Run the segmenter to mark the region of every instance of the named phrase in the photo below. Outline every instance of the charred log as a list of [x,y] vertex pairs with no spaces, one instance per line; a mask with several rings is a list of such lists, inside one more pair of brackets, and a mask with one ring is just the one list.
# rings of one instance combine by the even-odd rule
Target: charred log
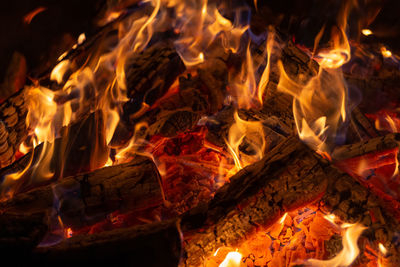
[[185,67],[179,56],[170,45],[160,44],[156,44],[137,55],[135,54],[127,59],[125,66],[126,79],[128,91],[129,102],[126,103],[124,107],[124,113],[128,118],[129,121],[135,118],[137,112],[143,107],[150,106],[159,98],[166,93],[166,92],[175,80],[185,69]]
[[184,215],[182,221],[182,229],[185,234],[184,257],[181,266],[198,266],[220,246],[238,246],[240,242],[257,230],[272,224],[285,212],[312,203],[318,203],[323,211],[327,213],[333,213],[346,222],[360,222],[370,227],[364,234],[370,241],[383,243],[394,252],[391,261],[395,266],[398,261],[397,246],[393,237],[400,228],[399,223],[385,210],[382,202],[365,188],[349,176],[329,166],[327,162],[316,157],[314,153],[302,144],[295,138],[290,138],[268,153],[263,160],[247,167],[231,178],[231,182],[222,187],[208,204]]
[[337,161],[356,157],[361,156],[368,153],[380,151],[394,148],[399,147],[400,141],[400,135],[395,133],[396,134],[389,134],[382,136],[374,138],[358,143],[340,146],[334,149],[332,154],[332,158]]
[[97,221],[104,219],[107,214],[116,210],[123,212],[155,207],[161,205],[164,201],[160,177],[156,167],[151,159],[141,156],[137,156],[129,163],[100,169],[90,173],[75,176],[62,179],[56,183],[51,185],[42,186],[23,193],[17,194],[11,199],[6,201],[0,202],[0,209],[4,211],[20,213],[35,212],[43,212],[55,207],[65,225],[72,228],[91,224]]
[[13,162],[15,158],[15,154],[20,144],[26,137],[28,133],[28,129],[26,127],[25,121],[27,113],[27,109],[25,101],[24,90],[21,90],[16,93],[10,97],[0,105],[0,167],[3,168],[7,166]]

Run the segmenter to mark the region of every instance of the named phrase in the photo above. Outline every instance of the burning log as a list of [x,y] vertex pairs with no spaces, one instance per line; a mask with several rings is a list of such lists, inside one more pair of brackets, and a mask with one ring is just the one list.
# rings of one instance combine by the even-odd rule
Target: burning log
[[266,155],[263,160],[247,167],[231,178],[231,182],[222,187],[208,204],[183,216],[182,223],[182,229],[185,234],[184,257],[181,266],[198,266],[218,248],[224,246],[234,247],[261,227],[269,226],[287,211],[313,203],[320,203],[321,209],[328,214],[333,213],[346,222],[360,222],[371,228],[364,233],[373,242],[380,242],[393,251],[393,257],[390,261],[395,263],[399,260],[396,246],[392,241],[395,234],[400,228],[399,224],[382,208],[382,203],[364,187],[349,176],[329,166],[322,160],[317,158],[313,152],[302,144],[297,139],[292,137],[279,145]]
[[230,183],[224,185],[216,194],[213,200],[205,206],[182,217],[182,231],[185,232],[184,258],[181,266],[198,266],[220,246],[234,246],[243,239],[255,231],[258,227],[270,225],[287,211],[299,207],[303,206],[316,200],[325,192],[327,184],[327,179],[322,168],[312,152],[307,149],[295,137],[291,137],[276,147],[264,157],[264,159],[240,171],[232,177]]
[[64,224],[72,228],[91,224],[102,219],[109,213],[118,209],[122,212],[127,211],[139,210],[158,206],[162,204],[164,199],[160,178],[158,171],[152,160],[142,156],[137,156],[129,163],[103,168],[90,173],[82,174],[62,179],[55,184],[42,186],[23,193],[17,194],[11,199],[6,201],[0,202],[0,209],[4,211],[17,213],[36,212],[41,212],[46,211],[55,206]]
[[149,224],[128,228],[109,231],[91,235],[85,235],[73,237],[65,240],[59,244],[51,247],[45,247],[39,248],[34,251],[30,262],[33,262],[37,264],[69,266],[78,263],[81,265],[106,264],[112,266],[152,266],[156,267],[160,266],[173,267],[177,266],[180,260],[181,252],[181,234],[176,221],[168,221],[164,222]]
[[185,71],[185,67],[179,56],[171,46],[172,45],[158,43],[152,46],[141,53],[128,58],[125,64],[126,79],[128,91],[127,95],[131,100],[124,105],[124,113],[130,122],[139,115],[137,113],[143,108],[151,106],[157,100],[164,95],[178,76]]
[[399,146],[400,139],[400,135],[395,133],[396,134],[389,134],[382,136],[370,139],[359,143],[340,146],[334,149],[332,154],[332,158],[338,161],[364,155],[365,154],[378,151],[395,148]]
[[15,154],[18,149],[20,144],[26,137],[28,133],[28,129],[26,127],[25,120],[27,112],[27,108],[25,104],[24,94],[25,90],[21,90],[16,93],[10,97],[0,105],[0,167],[3,168],[7,166],[13,162]]

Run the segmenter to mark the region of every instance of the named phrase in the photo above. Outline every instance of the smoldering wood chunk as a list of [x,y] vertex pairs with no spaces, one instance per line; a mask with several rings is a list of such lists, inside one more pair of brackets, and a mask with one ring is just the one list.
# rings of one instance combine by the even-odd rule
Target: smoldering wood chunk
[[24,141],[28,133],[28,130],[25,123],[27,112],[27,108],[25,102],[25,90],[21,90],[16,93],[8,98],[7,100],[0,104],[0,168],[4,168],[13,162],[15,153],[18,149],[22,141]]
[[161,266],[172,267],[178,266],[181,254],[181,235],[179,230],[175,221],[168,221],[164,222],[148,224],[134,227],[103,232],[98,234],[84,235],[72,237],[63,241],[59,244],[51,247],[39,248],[34,251],[31,261],[36,264],[70,266],[76,264],[88,266],[94,265],[125,266],[146,266],[157,267]]
[[192,129],[196,124],[200,118],[200,114],[187,110],[180,110],[173,112],[163,112],[166,114],[160,114],[160,115],[155,123],[151,125],[148,132],[150,136],[157,134],[168,137],[176,136],[179,133]]
[[231,180],[218,190],[214,198],[206,206],[199,206],[197,210],[193,210],[184,215],[182,219],[182,230],[186,233],[183,259],[180,266],[200,266],[205,258],[211,255],[219,246],[234,246],[257,230],[259,226],[267,226],[275,221],[287,211],[305,205],[314,201],[323,193],[327,185],[327,178],[313,153],[294,137],[290,137],[267,154],[264,159],[239,171]]
[[59,213],[65,225],[73,228],[91,224],[105,218],[107,214],[118,209],[122,212],[149,208],[161,205],[163,202],[163,195],[159,173],[155,165],[151,159],[141,156],[137,156],[129,163],[103,168],[90,173],[83,174],[62,179],[54,184],[38,187],[29,191],[17,194],[12,198],[6,201],[0,202],[0,210],[4,210],[10,212],[22,212],[45,211],[55,207]]
[[138,54],[134,54],[127,58],[125,65],[126,82],[128,90],[127,94],[130,100],[124,105],[124,115],[128,118],[135,114],[140,108],[143,102],[150,106],[167,91],[172,84],[179,75],[184,72],[185,67],[179,56],[175,51],[172,45],[167,42],[159,42]]

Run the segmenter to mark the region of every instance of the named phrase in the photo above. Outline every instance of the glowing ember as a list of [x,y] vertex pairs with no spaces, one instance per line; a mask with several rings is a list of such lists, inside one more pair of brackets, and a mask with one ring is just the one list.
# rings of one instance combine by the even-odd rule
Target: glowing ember
[[[298,264],[302,264],[308,266],[349,266],[359,254],[357,243],[358,238],[365,228],[359,224],[344,224],[338,225],[339,221],[333,214],[328,215],[324,215],[319,212],[309,208],[304,208],[292,212],[288,212],[273,225],[254,234],[241,243],[236,251],[230,248],[224,247],[218,249],[212,257],[208,258],[205,262],[205,267],[211,267],[227,262],[229,253],[236,253],[238,259],[242,259],[241,265],[219,265],[220,266],[266,266],[270,267],[279,266],[290,266]],[[338,235],[342,235],[342,244],[343,248],[336,256],[329,260],[324,260],[329,256],[328,251],[330,251],[333,243]]]

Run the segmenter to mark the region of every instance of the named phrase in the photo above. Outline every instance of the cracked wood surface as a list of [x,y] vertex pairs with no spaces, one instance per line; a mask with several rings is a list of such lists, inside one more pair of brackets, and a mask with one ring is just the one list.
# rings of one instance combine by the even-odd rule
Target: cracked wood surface
[[29,191],[17,194],[12,198],[6,201],[0,202],[0,210],[10,212],[15,212],[22,213],[26,212],[45,211],[50,209],[54,206],[57,206],[64,224],[70,227],[77,227],[89,224],[104,217],[107,213],[117,210],[122,212],[127,210],[131,211],[158,206],[162,204],[164,200],[160,177],[157,168],[151,159],[141,156],[137,156],[129,163],[103,168],[93,172],[65,178],[61,179],[57,183],[38,187]]
[[385,209],[386,205],[370,191],[348,175],[330,166],[329,162],[320,158],[295,137],[290,137],[266,155],[264,159],[242,170],[231,178],[231,182],[223,186],[209,203],[189,212],[182,217],[182,229],[184,233],[184,252],[182,261],[180,266],[200,266],[204,260],[222,246],[234,247],[240,245],[241,241],[256,231],[274,223],[287,211],[310,204],[317,205],[327,214],[332,213],[344,221],[350,223],[360,222],[369,228],[362,235],[370,240],[378,252],[378,243],[384,244],[389,250],[391,254],[387,260],[387,266],[399,266],[399,247],[396,242],[396,235],[400,230],[398,221],[392,216],[390,210]]
[[327,178],[317,159],[296,137],[290,137],[267,154],[264,159],[245,168],[231,178],[230,183],[225,184],[208,204],[196,211],[192,211],[182,217],[182,230],[185,234],[184,249],[184,255],[180,266],[200,266],[205,258],[209,256],[222,246],[234,246],[261,227],[265,227],[274,222],[287,211],[300,207],[312,202],[321,197],[327,186]]
[[24,141],[28,133],[25,121],[27,113],[27,108],[25,100],[25,90],[22,89],[16,93],[0,104],[0,168],[3,168],[14,162],[15,158],[15,154],[19,147],[22,141]]

